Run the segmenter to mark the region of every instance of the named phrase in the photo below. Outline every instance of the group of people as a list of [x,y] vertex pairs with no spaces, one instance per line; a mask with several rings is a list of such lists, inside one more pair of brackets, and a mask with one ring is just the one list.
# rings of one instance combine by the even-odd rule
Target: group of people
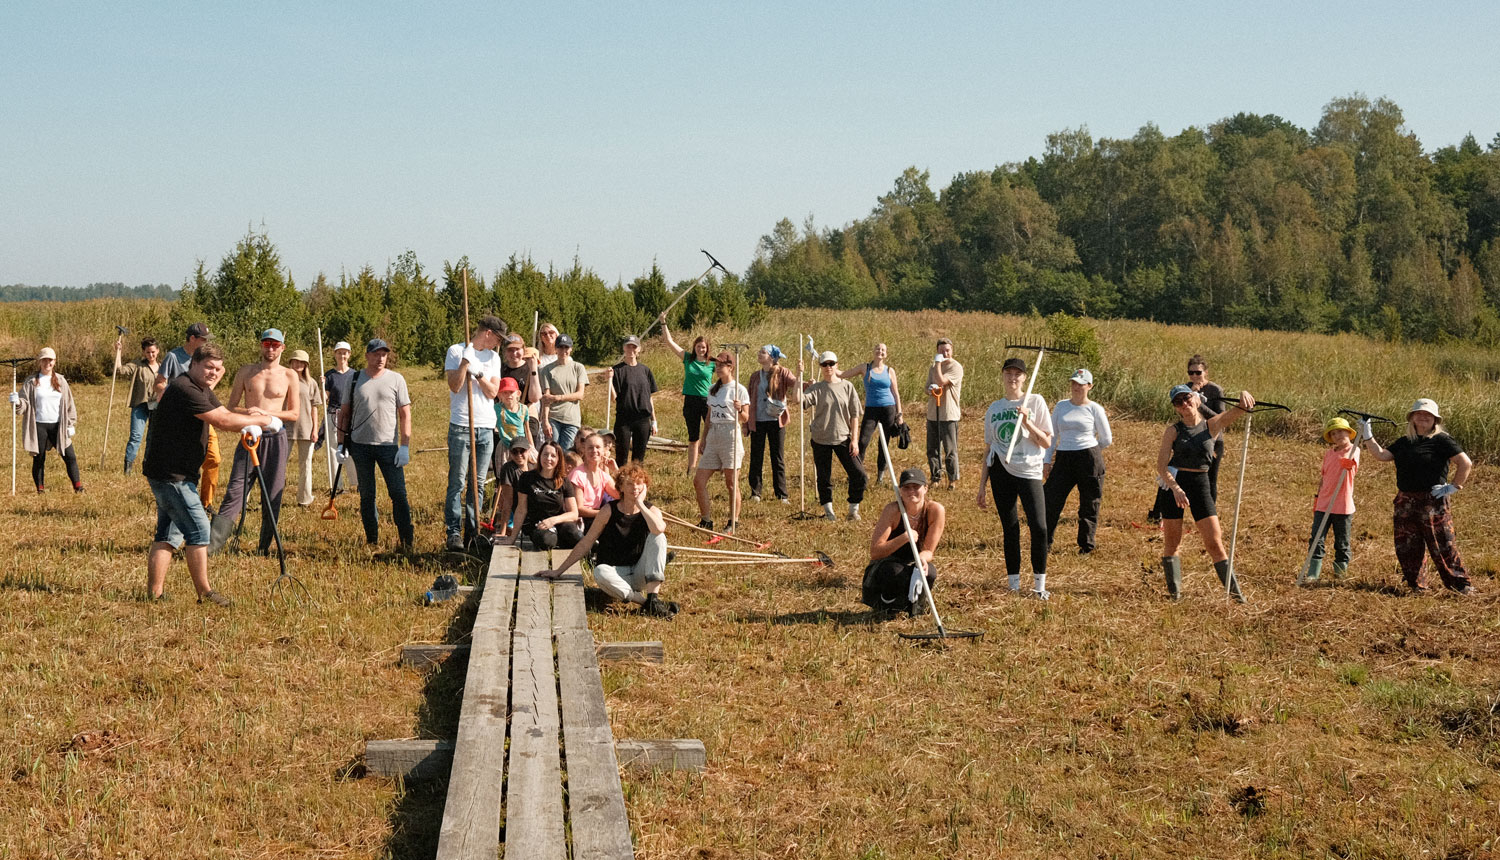
[[[297,503],[311,505],[313,451],[322,441],[337,445],[335,487],[357,487],[366,541],[379,543],[375,474],[379,470],[392,506],[399,551],[411,552],[415,541],[403,470],[411,457],[412,401],[404,376],[389,367],[391,347],[379,337],[366,342],[363,368],[351,368],[352,347],[342,340],[322,381],[310,375],[308,353],[296,349],[282,366],[286,337],[275,327],[261,332],[259,360],[237,369],[226,406],[212,393],[226,368],[205,324],[188,326],[184,343],[162,355],[154,338],[140,341],[140,359],[122,364],[118,340],[114,365],[128,380],[129,433],[123,467],[129,475],[138,457],[157,502],[158,522],[148,561],[149,594],[160,598],[171,552],[182,546],[199,600],[229,604],[207,581],[207,559],[229,541],[258,479],[264,499],[258,549],[268,554],[293,452],[301,468]],[[449,392],[448,481],[444,510],[445,548],[459,551],[483,540],[572,550],[558,572],[592,551],[601,588],[654,614],[670,616],[677,605],[659,598],[666,557],[663,515],[645,500],[651,479],[643,461],[656,424],[652,398],[658,389],[637,336],[624,339],[621,361],[602,371],[614,420],[610,433],[584,428],[580,408],[591,372],[572,357],[573,339],[544,324],[531,347],[495,316],[484,316],[463,343],[451,345],[443,363]],[[675,342],[662,315],[661,340],[683,362],[683,409],[700,529],[714,530],[709,482],[720,473],[729,495],[722,533],[734,533],[741,515],[740,474],[748,441],[750,502],[763,497],[765,454],[770,453],[771,493],[789,505],[784,454],[792,401],[807,411],[821,516],[833,521],[833,460],[847,476],[847,520],[857,521],[869,482],[864,459],[877,432],[877,483],[886,475],[885,440],[910,438],[898,378],[885,344],[876,344],[869,360],[844,370],[834,351],[817,352],[818,378],[810,380],[800,351],[793,371],[776,345],[761,346],[747,384],[740,383],[736,355],[698,336],[687,350]],[[1106,411],[1091,399],[1093,372],[1079,367],[1069,378],[1069,395],[1049,409],[1044,395],[1030,391],[1025,360],[1013,357],[1001,364],[1002,396],[985,408],[976,505],[993,502],[1001,524],[1008,587],[1021,593],[1021,511],[1027,518],[1032,596],[1047,600],[1047,562],[1063,508],[1077,490],[1079,554],[1094,552],[1111,429]],[[1326,535],[1333,534],[1334,576],[1348,575],[1354,490],[1361,450],[1396,467],[1395,541],[1404,578],[1413,591],[1426,591],[1425,558],[1430,553],[1444,585],[1464,595],[1474,592],[1456,547],[1448,497],[1465,486],[1473,462],[1444,430],[1437,403],[1423,398],[1407,413],[1405,434],[1383,448],[1368,421],[1330,420],[1308,557],[1298,580],[1320,580]],[[1249,391],[1230,399],[1207,376],[1207,362],[1196,354],[1188,361],[1188,380],[1167,392],[1178,419],[1164,429],[1157,454],[1155,518],[1161,521],[1167,595],[1181,597],[1183,520],[1190,513],[1227,595],[1245,600],[1225,552],[1216,505],[1224,430],[1256,406]],[[880,608],[915,605],[921,575],[935,582],[933,558],[946,523],[946,508],[928,495],[930,487],[960,485],[958,442],[964,369],[944,337],[926,373],[927,470],[905,469],[898,480],[898,500],[883,507],[876,521],[864,584],[865,599]],[[76,493],[84,491],[72,445],[78,411],[49,347],[10,402],[23,418],[37,492],[45,492],[45,454],[57,449]],[[214,507],[221,460],[215,429],[253,436],[260,468],[253,469],[247,447],[236,444],[223,499]],[[492,506],[485,502],[488,477],[496,479]],[[918,545],[908,540],[903,511]]]

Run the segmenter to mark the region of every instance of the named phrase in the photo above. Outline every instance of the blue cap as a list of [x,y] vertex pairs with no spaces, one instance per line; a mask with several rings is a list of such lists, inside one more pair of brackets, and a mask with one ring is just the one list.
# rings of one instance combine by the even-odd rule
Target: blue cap
[[285,342],[284,334],[281,330],[274,328],[270,328],[261,333],[260,338],[262,341],[267,340],[273,340],[281,343]]
[[378,338],[373,338],[367,342],[366,354],[382,350],[390,351],[390,347],[385,340]]
[[1197,393],[1188,384],[1178,384],[1173,386],[1169,393],[1169,401],[1175,402],[1178,397],[1183,394],[1193,394]]

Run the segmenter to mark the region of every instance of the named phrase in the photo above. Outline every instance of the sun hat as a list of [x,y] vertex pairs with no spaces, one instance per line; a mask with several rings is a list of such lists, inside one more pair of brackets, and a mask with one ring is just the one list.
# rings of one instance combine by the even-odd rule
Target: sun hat
[[1431,414],[1435,419],[1440,421],[1442,417],[1440,413],[1438,405],[1434,400],[1427,398],[1419,398],[1408,411],[1407,415],[1408,421],[1412,414],[1419,411]]
[[308,354],[305,350],[297,349],[289,356],[288,361],[301,361],[305,363],[310,363],[310,359]]
[[1012,357],[1005,360],[1002,366],[1002,372],[1005,370],[1015,369],[1023,373],[1026,372],[1026,366],[1024,360],[1016,357]]
[[1192,387],[1186,384],[1179,384],[1172,387],[1169,393],[1169,401],[1175,403],[1178,397],[1184,394],[1194,394],[1196,393]]
[[36,359],[38,361],[45,359],[51,359],[56,360],[56,352],[50,347],[43,347],[39,352]]
[[925,486],[929,483],[927,477],[923,470],[916,468],[907,468],[900,474],[898,486],[912,485],[912,484]]
[[1325,442],[1332,443],[1330,436],[1336,431],[1344,431],[1348,432],[1352,435],[1356,435],[1354,430],[1347,420],[1340,416],[1336,416],[1327,422],[1323,431],[1323,438]]
[[340,350],[351,351],[352,353],[352,347],[347,341],[340,341],[334,345],[334,351],[336,352]]
[[1094,381],[1092,373],[1087,368],[1078,368],[1070,378],[1069,382],[1076,382],[1081,384],[1092,385]]

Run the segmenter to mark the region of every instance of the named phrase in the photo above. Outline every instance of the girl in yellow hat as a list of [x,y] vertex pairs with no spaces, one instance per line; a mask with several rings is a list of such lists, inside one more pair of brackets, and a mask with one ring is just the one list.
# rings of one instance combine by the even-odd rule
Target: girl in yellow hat
[[1312,583],[1319,579],[1325,552],[1325,536],[1331,532],[1334,538],[1334,577],[1340,580],[1347,575],[1351,555],[1350,544],[1351,521],[1355,508],[1353,497],[1353,483],[1359,467],[1360,451],[1354,444],[1356,432],[1343,417],[1334,417],[1325,426],[1323,437],[1328,447],[1322,460],[1320,484],[1316,495],[1309,558],[1303,582]]

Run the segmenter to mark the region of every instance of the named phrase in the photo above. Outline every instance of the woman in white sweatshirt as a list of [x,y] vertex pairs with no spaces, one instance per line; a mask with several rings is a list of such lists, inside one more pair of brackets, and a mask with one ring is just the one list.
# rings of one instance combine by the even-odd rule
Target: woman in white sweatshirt
[[1070,378],[1070,398],[1059,402],[1052,411],[1052,424],[1056,432],[1044,459],[1044,489],[1049,541],[1055,539],[1057,523],[1069,495],[1076,486],[1079,495],[1078,544],[1080,554],[1087,555],[1094,550],[1105,468],[1102,451],[1112,443],[1111,429],[1103,407],[1088,398],[1094,382],[1091,371],[1080,367]]
[[[1026,514],[1030,535],[1029,551],[1033,575],[1033,596],[1046,601],[1050,595],[1045,586],[1048,545],[1047,519],[1043,490],[1043,458],[1052,441],[1052,422],[1044,398],[1037,394],[1025,395],[1026,365],[1020,358],[1009,358],[1002,365],[1004,397],[991,403],[984,418],[984,431],[987,448],[982,468],[977,503],[982,510],[986,507],[986,490],[992,492],[1003,530],[1005,561],[1009,588],[1016,593],[1020,593],[1020,529],[1017,500]],[[1019,433],[1019,437],[1011,450],[1011,439]]]
[[68,476],[75,492],[84,492],[73,445],[78,417],[71,390],[66,380],[55,371],[56,353],[51,347],[41,349],[36,361],[37,372],[26,379],[19,392],[9,394],[13,409],[24,417],[23,444],[25,450],[33,455],[32,473],[37,492],[44,493],[46,451],[56,448],[64,462]]

